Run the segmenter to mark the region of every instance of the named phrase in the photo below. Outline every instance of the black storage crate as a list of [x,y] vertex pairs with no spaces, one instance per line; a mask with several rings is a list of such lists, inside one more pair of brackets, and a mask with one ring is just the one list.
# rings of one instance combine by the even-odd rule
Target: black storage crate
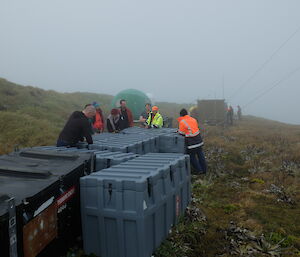
[[0,241],[1,257],[8,257],[11,239],[8,232],[9,227],[8,224],[9,216],[7,210],[7,199],[14,198],[15,204],[17,235],[17,251],[19,257],[48,256],[57,256],[67,250],[75,241],[77,237],[81,235],[81,231],[79,178],[90,173],[91,158],[91,154],[87,153],[78,154],[70,153],[47,151],[28,150],[12,155],[0,157]]

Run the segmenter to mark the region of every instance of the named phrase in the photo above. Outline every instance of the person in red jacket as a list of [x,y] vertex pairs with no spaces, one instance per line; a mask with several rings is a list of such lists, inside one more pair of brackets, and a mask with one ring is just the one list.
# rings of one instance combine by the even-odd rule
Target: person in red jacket
[[120,115],[119,126],[120,130],[121,130],[125,129],[129,127],[133,127],[134,123],[133,122],[133,116],[131,110],[127,107],[126,106],[126,100],[122,99],[121,101],[120,99]]
[[96,133],[102,133],[104,130],[104,120],[102,111],[99,104],[97,102],[93,102],[93,104],[91,104],[95,107],[96,111],[96,114],[93,119],[93,128]]

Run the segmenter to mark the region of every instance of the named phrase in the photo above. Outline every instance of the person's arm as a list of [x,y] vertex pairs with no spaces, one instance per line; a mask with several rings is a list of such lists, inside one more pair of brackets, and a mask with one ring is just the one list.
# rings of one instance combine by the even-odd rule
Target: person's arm
[[88,120],[86,119],[84,120],[83,121],[83,137],[85,137],[88,144],[93,144],[93,140],[90,132],[91,130],[91,126]]
[[143,123],[147,120],[141,115],[139,118],[139,120],[142,124]]
[[179,128],[178,133],[181,135],[185,136],[186,132],[186,127],[182,121],[179,123]]
[[162,128],[163,124],[163,117],[160,115],[157,121],[156,125],[158,128]]

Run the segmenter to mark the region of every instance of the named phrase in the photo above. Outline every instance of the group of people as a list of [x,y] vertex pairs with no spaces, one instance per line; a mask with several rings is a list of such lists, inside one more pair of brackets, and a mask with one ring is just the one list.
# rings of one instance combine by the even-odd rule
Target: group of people
[[[75,146],[80,141],[86,138],[87,143],[92,144],[92,135],[95,133],[103,133],[106,125],[107,131],[111,133],[117,133],[125,129],[133,126],[134,124],[132,111],[127,106],[126,100],[121,99],[119,108],[113,108],[105,121],[102,111],[98,102],[94,102],[85,106],[83,111],[76,111],[72,113],[60,134],[57,142],[57,146]],[[150,103],[145,104],[145,111],[141,114],[139,122],[144,128],[161,128],[163,125],[163,117],[159,112],[159,108],[156,106],[151,107]]]
[[[121,99],[120,104],[120,108],[118,109],[116,108],[112,109],[110,114],[107,119],[107,128],[108,132],[112,133],[116,133],[120,131],[129,127],[131,127],[134,125],[133,120],[133,116],[131,111],[126,105],[126,101]],[[163,118],[161,114],[159,112],[159,108],[156,106],[151,107],[151,103],[146,103],[145,107],[145,111],[143,111],[140,117],[139,122],[141,126],[141,127],[150,128],[161,128],[163,125]]]
[[[94,103],[86,105],[83,111],[76,111],[72,113],[65,125],[58,138],[57,143],[57,147],[71,147],[76,146],[79,141],[84,141],[85,137],[87,144],[93,144],[92,133],[102,133],[104,130],[104,120],[102,111],[98,103],[94,102]],[[204,154],[202,150],[203,142],[200,134],[200,130],[197,121],[189,115],[186,109],[182,109],[180,112],[180,116],[178,119],[179,126],[178,131],[179,134],[185,137],[186,152],[190,155],[191,162],[194,169],[197,174],[205,174],[207,170],[207,167]],[[120,100],[120,107],[112,109],[110,114],[107,118],[106,124],[108,132],[115,133],[134,125],[132,112],[126,105],[126,100]],[[148,102],[145,106],[145,110],[141,115],[139,121],[141,127],[148,128],[161,128],[163,125],[163,118],[157,106],[152,106]]]
[[[226,117],[226,121],[228,125],[233,125],[234,113],[233,107],[230,105],[227,109]],[[242,119],[242,111],[240,106],[238,104],[237,109],[237,119],[240,120]]]

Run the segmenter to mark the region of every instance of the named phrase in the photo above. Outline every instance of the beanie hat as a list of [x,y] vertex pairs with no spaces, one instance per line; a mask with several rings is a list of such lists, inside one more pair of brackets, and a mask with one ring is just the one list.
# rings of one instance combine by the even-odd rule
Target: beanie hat
[[115,108],[111,110],[111,115],[115,115],[119,114],[119,109],[115,109]]

